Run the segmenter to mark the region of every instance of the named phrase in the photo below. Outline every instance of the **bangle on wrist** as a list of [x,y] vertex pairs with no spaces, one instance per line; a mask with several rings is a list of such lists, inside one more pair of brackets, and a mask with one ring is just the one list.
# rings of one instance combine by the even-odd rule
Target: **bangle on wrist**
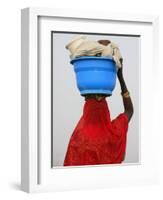
[[130,95],[129,91],[127,91],[123,93],[123,91],[121,94],[123,98],[127,98],[131,96]]

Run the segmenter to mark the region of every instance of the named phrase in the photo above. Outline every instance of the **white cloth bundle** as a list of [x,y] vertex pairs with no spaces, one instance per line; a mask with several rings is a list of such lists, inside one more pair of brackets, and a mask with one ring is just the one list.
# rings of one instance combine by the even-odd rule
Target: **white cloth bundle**
[[119,68],[123,67],[122,66],[120,61],[122,58],[118,45],[116,45],[116,44],[112,42],[110,43],[106,46],[106,49],[102,52],[102,56],[110,56],[111,53],[113,55],[111,55],[116,63],[116,66]]
[[96,41],[90,40],[87,39],[86,36],[82,36],[82,35],[74,38],[70,43],[66,45],[66,47],[70,52],[70,58],[73,59],[77,57],[86,56],[97,56],[97,55],[102,57],[103,56],[107,57],[111,57],[113,58],[115,62],[117,67],[119,68],[123,67],[121,65],[120,59],[122,58],[120,51],[118,47],[115,43],[110,43],[106,46]]
[[93,56],[98,54],[102,52],[104,48],[104,45],[99,44],[97,41],[89,40],[84,36],[78,36],[74,38],[70,43],[66,45],[66,48],[70,51],[71,55],[70,54],[71,59],[78,57],[85,56]]
[[73,58],[81,56],[94,56],[98,54],[101,54],[102,50],[103,52],[104,46],[95,41],[87,40],[85,40],[76,50],[72,55],[71,58]]

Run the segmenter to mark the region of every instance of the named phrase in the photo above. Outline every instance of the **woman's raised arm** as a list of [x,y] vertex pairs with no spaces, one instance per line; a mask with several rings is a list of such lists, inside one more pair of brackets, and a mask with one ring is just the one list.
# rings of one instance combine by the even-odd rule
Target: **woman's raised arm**
[[[127,116],[128,118],[128,120],[129,122],[132,116],[134,111],[133,106],[133,104],[128,90],[123,76],[123,67],[122,68],[119,68],[117,74],[121,88],[122,95],[124,108],[124,112]],[[122,67],[123,65],[123,59],[122,61],[121,59]]]

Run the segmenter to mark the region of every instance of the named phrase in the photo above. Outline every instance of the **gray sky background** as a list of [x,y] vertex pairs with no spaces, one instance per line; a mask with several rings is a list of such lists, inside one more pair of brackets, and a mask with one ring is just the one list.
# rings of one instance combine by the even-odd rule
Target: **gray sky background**
[[[53,166],[62,166],[70,137],[76,125],[82,114],[84,102],[84,98],[81,97],[76,85],[75,74],[73,70],[73,66],[70,64],[69,51],[65,49],[65,45],[69,43],[69,41],[77,34],[54,33],[53,36],[53,129]],[[122,56],[124,60],[124,76],[133,101],[134,107],[134,114],[132,119],[130,123],[127,138],[127,142],[126,157],[124,163],[135,163],[139,162],[139,136],[140,132],[139,127],[139,108],[140,104],[139,100],[140,80],[139,76],[140,60],[140,37],[113,36],[93,35],[88,35],[88,38],[95,40],[104,39],[108,39],[118,44],[121,51]],[[113,119],[123,111],[123,104],[118,79],[117,80],[117,84],[112,96],[109,98],[107,98],[108,105],[110,110],[111,118]]]

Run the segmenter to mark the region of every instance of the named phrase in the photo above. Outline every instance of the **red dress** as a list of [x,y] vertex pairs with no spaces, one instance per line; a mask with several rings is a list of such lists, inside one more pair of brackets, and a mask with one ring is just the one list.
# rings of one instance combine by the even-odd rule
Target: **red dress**
[[90,165],[105,164],[112,164],[121,163],[124,158],[126,146],[126,138],[128,127],[128,119],[125,113],[121,113],[117,118],[111,121],[110,116],[109,110],[105,98],[103,98],[99,101],[93,98],[88,98],[85,102],[83,114],[71,136],[67,150],[64,162],[64,166]]

